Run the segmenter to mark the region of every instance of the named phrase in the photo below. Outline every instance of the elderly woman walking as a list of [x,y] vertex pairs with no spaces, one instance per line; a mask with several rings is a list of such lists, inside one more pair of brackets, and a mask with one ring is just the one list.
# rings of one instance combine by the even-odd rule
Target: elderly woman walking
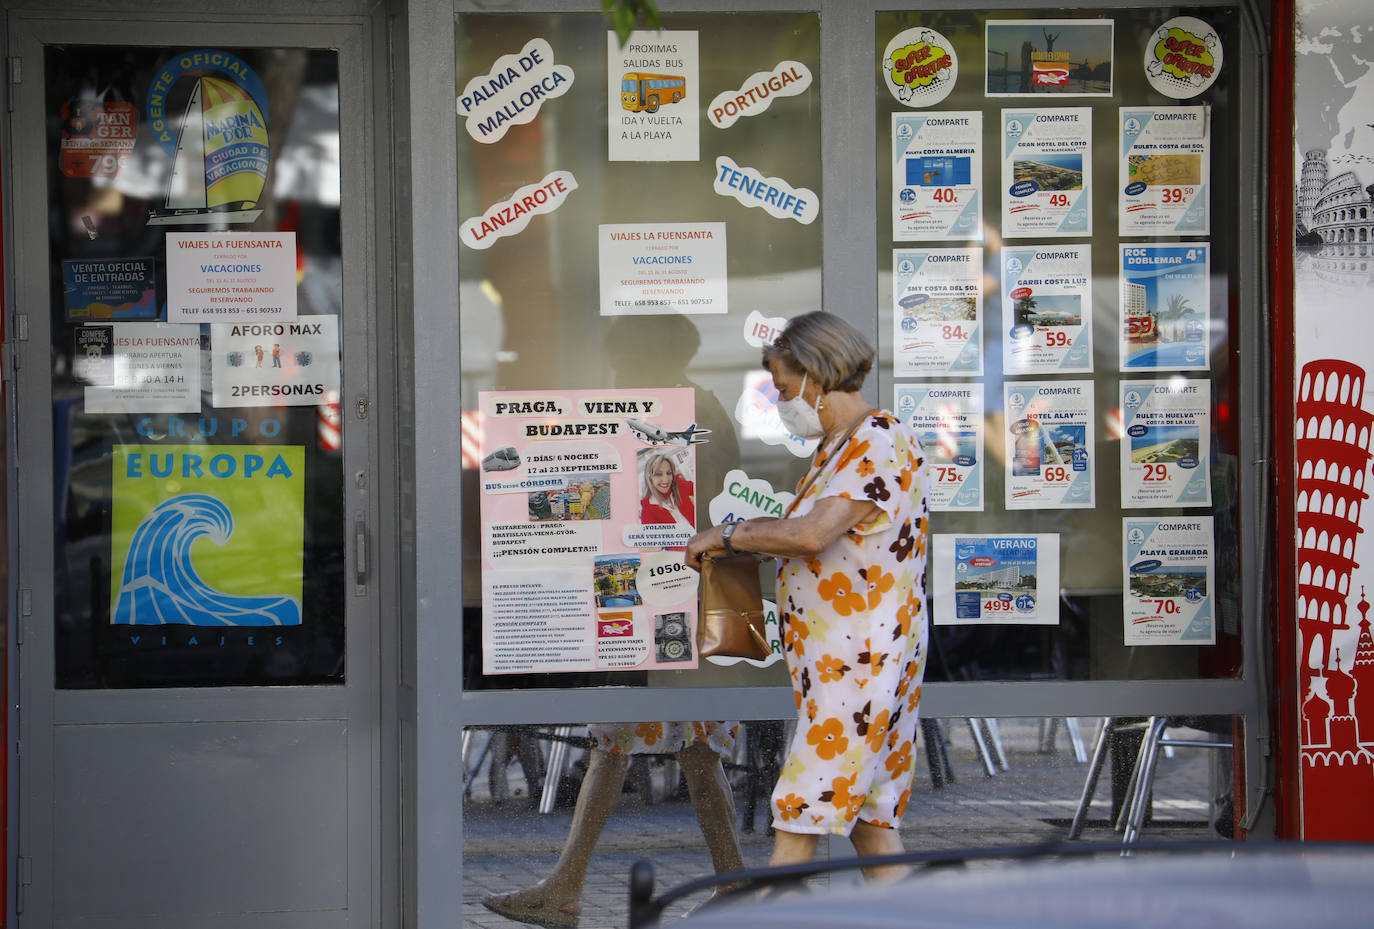
[[[785,426],[798,437],[822,440],[794,501],[782,518],[759,518],[724,524],[698,534],[687,544],[686,563],[699,570],[702,556],[748,552],[778,557],[778,599],[784,647],[800,719],[773,799],[777,834],[771,864],[810,861],[821,834],[848,836],[861,856],[902,852],[897,827],[910,797],[920,694],[926,656],[925,566],[928,528],[925,461],[918,439],[892,413],[872,408],[859,392],[873,362],[874,350],[856,329],[833,314],[814,312],[794,318],[762,356],[779,394],[778,408]],[[870,877],[897,876],[895,870],[873,869]]]

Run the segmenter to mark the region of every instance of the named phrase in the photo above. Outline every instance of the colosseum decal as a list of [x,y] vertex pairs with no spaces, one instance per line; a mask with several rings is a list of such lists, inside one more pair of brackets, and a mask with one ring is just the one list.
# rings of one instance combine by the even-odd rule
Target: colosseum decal
[[1374,369],[1374,341],[1350,336],[1368,331],[1374,298],[1374,110],[1374,64],[1361,41],[1368,10],[1365,0],[1298,0],[1296,37],[1294,299],[1297,374],[1295,419],[1297,468],[1299,684],[1297,714],[1301,743],[1302,831],[1307,839],[1374,839],[1374,639],[1368,614],[1374,594],[1374,552],[1370,552],[1368,489],[1374,416],[1367,373]]

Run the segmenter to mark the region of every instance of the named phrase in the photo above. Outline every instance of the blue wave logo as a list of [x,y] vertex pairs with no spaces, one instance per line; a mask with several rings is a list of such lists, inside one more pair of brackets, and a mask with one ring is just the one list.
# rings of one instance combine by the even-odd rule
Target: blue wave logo
[[214,589],[196,574],[190,552],[195,541],[204,535],[217,545],[224,545],[233,533],[234,519],[227,506],[214,496],[192,493],[169,499],[151,510],[136,529],[125,562],[112,621],[116,625],[271,626],[301,625],[302,619],[300,599],[289,596],[232,595]]

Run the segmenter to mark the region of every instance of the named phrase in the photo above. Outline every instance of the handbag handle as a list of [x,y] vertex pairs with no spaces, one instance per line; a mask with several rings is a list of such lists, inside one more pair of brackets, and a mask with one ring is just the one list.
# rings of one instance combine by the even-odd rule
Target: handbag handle
[[[826,467],[840,457],[840,453],[853,436],[859,426],[869,417],[878,412],[878,408],[871,408],[855,421],[838,442],[834,453],[826,463]],[[825,469],[825,465],[810,472],[805,481],[784,513],[784,518],[788,517],[799,504],[814,483]]]

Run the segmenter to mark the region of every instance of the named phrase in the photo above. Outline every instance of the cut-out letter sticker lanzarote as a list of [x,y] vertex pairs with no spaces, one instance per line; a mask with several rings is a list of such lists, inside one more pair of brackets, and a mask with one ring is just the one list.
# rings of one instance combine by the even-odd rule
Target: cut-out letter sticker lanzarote
[[552,212],[560,207],[578,184],[571,171],[553,171],[537,183],[521,187],[508,199],[492,205],[480,216],[469,219],[459,227],[463,243],[474,249],[487,249],[498,239],[522,232],[534,215]]

